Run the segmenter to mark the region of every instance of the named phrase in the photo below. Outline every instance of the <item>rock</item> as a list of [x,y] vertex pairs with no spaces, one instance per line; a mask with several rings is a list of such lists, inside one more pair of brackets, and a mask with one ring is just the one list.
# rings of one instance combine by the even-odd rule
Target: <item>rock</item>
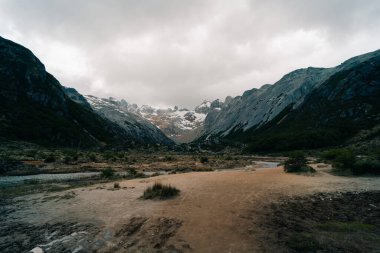
[[43,249],[39,247],[37,247],[33,248],[30,252],[35,253],[44,253]]

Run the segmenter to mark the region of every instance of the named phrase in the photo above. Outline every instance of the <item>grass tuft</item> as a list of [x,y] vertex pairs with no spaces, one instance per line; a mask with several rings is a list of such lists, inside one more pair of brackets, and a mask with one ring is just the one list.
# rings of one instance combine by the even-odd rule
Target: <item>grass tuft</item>
[[286,243],[288,247],[299,252],[316,252],[320,247],[320,246],[319,242],[315,239],[313,235],[308,233],[293,233],[288,239],[287,237]]
[[367,231],[367,232],[375,230],[375,226],[371,224],[367,224],[359,222],[329,222],[317,225],[317,229],[318,228],[325,231],[338,232],[350,232]]
[[162,199],[160,200],[171,198],[177,196],[180,192],[181,191],[172,186],[168,185],[164,185],[160,183],[155,183],[154,185],[149,187],[146,189],[141,197],[143,199]]

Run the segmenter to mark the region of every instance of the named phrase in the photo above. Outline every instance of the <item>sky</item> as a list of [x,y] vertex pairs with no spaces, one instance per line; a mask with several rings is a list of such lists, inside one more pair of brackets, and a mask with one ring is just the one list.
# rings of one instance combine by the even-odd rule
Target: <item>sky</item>
[[310,66],[321,67],[332,67],[353,56],[380,49],[380,1],[373,0],[201,0],[57,0],[0,0],[0,36],[14,41],[30,49],[45,65],[46,69],[58,79],[62,85],[76,88],[80,93],[122,99],[141,105],[146,104],[161,107],[177,105],[181,107],[192,108],[203,101],[240,95],[246,90],[259,87],[267,83],[273,84],[289,71]]

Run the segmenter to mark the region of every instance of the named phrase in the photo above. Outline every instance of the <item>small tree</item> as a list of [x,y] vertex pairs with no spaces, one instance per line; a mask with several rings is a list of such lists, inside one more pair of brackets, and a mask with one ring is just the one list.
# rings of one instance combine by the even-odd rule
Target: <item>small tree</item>
[[101,177],[106,178],[108,179],[113,177],[115,174],[115,172],[111,169],[113,168],[107,168],[103,170],[102,169],[101,176]]
[[341,150],[341,151],[336,157],[334,161],[334,167],[344,170],[351,169],[355,163],[356,162],[356,158],[354,154],[351,150]]
[[200,162],[203,163],[208,163],[209,161],[208,157],[207,157],[203,156],[205,157],[200,157]]
[[289,157],[287,161],[285,161],[284,167],[284,171],[287,172],[315,172],[315,170],[309,166],[307,164],[307,160],[305,156],[302,152],[293,152]]

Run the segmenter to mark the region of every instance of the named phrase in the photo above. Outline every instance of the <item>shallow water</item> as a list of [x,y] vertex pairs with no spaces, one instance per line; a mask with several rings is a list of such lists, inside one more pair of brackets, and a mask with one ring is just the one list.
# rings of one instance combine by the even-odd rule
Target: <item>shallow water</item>
[[[81,173],[74,173],[52,174],[40,174],[36,175],[14,176],[8,176],[0,177],[0,187],[11,186],[23,184],[29,181],[38,181],[42,182],[59,181],[74,180],[87,179],[93,177],[99,177],[101,173],[99,172],[83,172]],[[249,167],[270,168],[274,168],[278,166],[279,162],[257,161],[252,165],[246,166]],[[165,171],[160,171],[150,172],[142,172],[147,176],[151,176],[156,173],[164,175],[169,173]],[[122,176],[129,174],[126,172],[118,172],[117,174]]]
[[279,162],[275,162],[259,161],[255,161],[255,165],[258,166],[260,166],[262,168],[274,168],[278,167],[280,163]]
[[[86,179],[94,177],[100,177],[101,172],[83,172],[79,173],[73,173],[51,174],[39,174],[35,175],[13,176],[6,176],[0,177],[0,187],[20,185],[26,183],[33,181],[44,182],[62,181],[73,180],[77,180]],[[157,173],[161,175],[168,174],[168,172],[164,171],[156,171],[154,172],[141,172],[147,176],[151,176]],[[126,176],[130,173],[126,172],[114,172],[120,176]]]
[[84,172],[82,173],[75,173],[53,174],[40,174],[36,175],[14,176],[8,176],[0,177],[0,187],[5,186],[9,186],[22,184],[29,181],[56,181],[75,180],[88,178],[95,177],[100,175],[100,172]]

